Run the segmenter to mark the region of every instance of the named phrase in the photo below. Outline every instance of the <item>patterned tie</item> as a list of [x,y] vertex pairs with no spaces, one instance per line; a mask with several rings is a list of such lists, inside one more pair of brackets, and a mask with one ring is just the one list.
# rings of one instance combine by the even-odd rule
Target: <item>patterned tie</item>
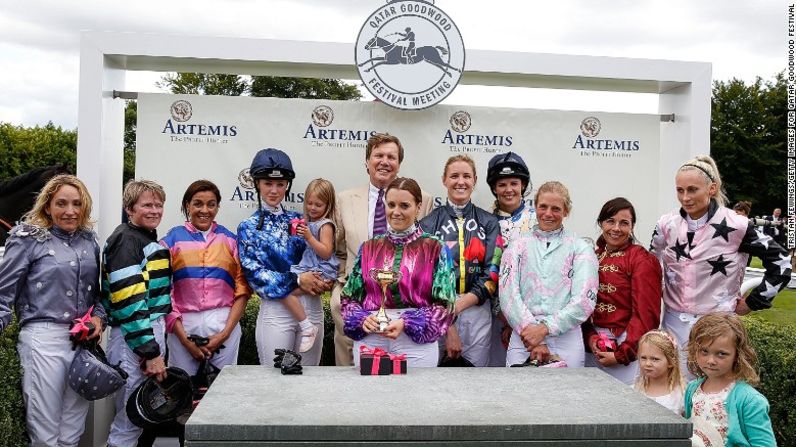
[[385,208],[383,199],[384,197],[384,190],[380,189],[377,200],[375,210],[373,224],[373,237],[387,233],[387,228]]

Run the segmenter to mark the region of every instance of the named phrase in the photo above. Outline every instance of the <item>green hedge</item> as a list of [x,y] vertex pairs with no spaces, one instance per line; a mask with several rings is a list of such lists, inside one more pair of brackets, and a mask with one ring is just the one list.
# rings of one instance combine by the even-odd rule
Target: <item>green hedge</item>
[[16,348],[18,333],[18,326],[14,323],[7,328],[0,336],[0,372],[4,378],[0,382],[0,446],[7,447],[20,447],[26,445],[24,410],[23,400],[21,392],[21,367]]
[[[760,374],[762,383],[758,388],[770,401],[770,413],[779,447],[796,447],[796,363],[796,335],[790,326],[778,326],[753,318],[745,318],[745,323],[759,357]],[[24,411],[21,393],[21,369],[16,350],[17,328],[12,324],[0,338],[0,367],[4,380],[0,381],[0,447],[16,447],[25,445],[24,428]],[[255,298],[249,301],[246,311],[241,320],[243,332],[239,360],[239,364],[258,364],[254,335],[254,329],[260,302]],[[324,298],[325,324],[324,350],[321,365],[334,365],[333,326],[329,310],[329,299],[328,294]]]
[[746,317],[744,322],[758,356],[761,384],[757,389],[768,398],[770,406],[770,415],[779,447],[796,447],[796,335],[792,326],[783,325],[779,326],[756,318]]

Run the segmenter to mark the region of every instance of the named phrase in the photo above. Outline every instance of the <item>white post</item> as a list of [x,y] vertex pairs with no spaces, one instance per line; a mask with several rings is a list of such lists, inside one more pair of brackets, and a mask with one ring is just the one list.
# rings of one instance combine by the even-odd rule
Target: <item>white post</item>
[[[98,221],[97,230],[101,245],[121,219],[121,196],[123,164],[124,102],[120,99],[114,100],[111,95],[114,89],[124,89],[125,71],[98,47],[98,41],[87,37],[84,33],[81,40],[78,131],[77,174],[89,189],[94,202],[92,218]],[[92,403],[86,422],[86,429],[80,443],[81,447],[106,445],[110,423],[114,413],[113,402],[107,398]]]

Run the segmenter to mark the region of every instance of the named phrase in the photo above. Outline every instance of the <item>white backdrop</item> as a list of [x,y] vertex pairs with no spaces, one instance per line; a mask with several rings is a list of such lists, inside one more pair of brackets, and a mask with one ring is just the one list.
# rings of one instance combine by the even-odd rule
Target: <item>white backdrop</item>
[[375,102],[154,94],[139,94],[138,111],[136,177],[159,181],[167,191],[166,211],[160,233],[183,221],[179,211],[183,191],[193,180],[204,178],[214,181],[223,193],[218,221],[234,231],[238,223],[256,209],[253,192],[239,177],[259,148],[276,147],[290,154],[297,174],[287,206],[300,211],[307,182],[319,176],[331,180],[338,191],[367,184],[364,160],[366,137],[372,132],[388,132],[399,137],[406,151],[400,175],[412,177],[441,204],[446,194],[440,179],[447,157],[465,153],[474,159],[479,172],[473,202],[489,210],[494,199],[485,181],[488,160],[497,153],[512,151],[519,153],[529,166],[534,189],[547,180],[559,180],[570,188],[574,209],[565,225],[584,236],[596,238],[598,230],[594,221],[604,201],[622,195],[635,204],[639,221],[635,232],[646,246],[656,220],[666,209],[658,203],[660,130],[659,115],[651,115],[439,105],[423,111],[399,111]]

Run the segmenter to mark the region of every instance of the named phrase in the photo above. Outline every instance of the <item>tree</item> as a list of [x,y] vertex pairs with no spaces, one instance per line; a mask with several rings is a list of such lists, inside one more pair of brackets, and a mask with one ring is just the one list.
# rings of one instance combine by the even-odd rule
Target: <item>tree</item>
[[176,94],[209,94],[235,96],[246,94],[258,97],[300,98],[309,99],[356,100],[362,98],[361,94],[356,86],[337,79],[325,79],[259,76],[253,76],[250,84],[246,77],[235,75],[220,75],[189,73],[166,74],[156,86]]
[[160,82],[156,82],[156,86],[162,89],[167,90],[174,94],[193,94],[216,95],[237,96],[241,95],[247,91],[249,87],[248,82],[239,75],[217,74],[182,73],[168,74],[162,77]]
[[124,156],[123,179],[123,184],[135,177],[135,158],[136,140],[137,118],[137,101],[133,100],[128,100],[125,107],[124,122]]
[[783,72],[775,76],[774,81],[764,81],[758,77],[755,82],[748,85],[743,80],[715,81],[713,86],[711,132],[711,151],[716,161],[729,197],[731,201],[748,200],[752,202],[754,215],[770,214],[774,207],[785,208],[786,176],[786,85]]
[[77,134],[76,130],[64,130],[60,126],[56,126],[50,122],[44,126],[26,127],[13,125],[9,123],[0,123],[0,175],[0,179],[5,179],[17,176],[38,167],[53,165],[64,163],[71,172],[75,172]]
[[362,95],[356,86],[336,79],[319,79],[257,76],[253,78],[250,90],[251,96],[264,97],[297,98],[314,99],[349,100],[360,100]]

